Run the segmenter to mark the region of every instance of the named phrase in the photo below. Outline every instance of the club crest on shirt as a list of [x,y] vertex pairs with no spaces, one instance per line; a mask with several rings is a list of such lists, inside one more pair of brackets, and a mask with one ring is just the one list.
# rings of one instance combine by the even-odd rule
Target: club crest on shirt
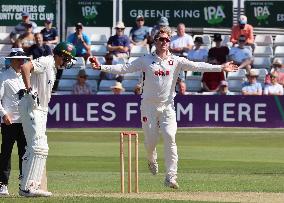
[[168,70],[163,71],[165,70],[158,70],[154,72],[154,75],[159,76],[168,76],[170,73],[170,71]]
[[169,65],[173,65],[174,61],[173,60],[169,60],[168,63]]

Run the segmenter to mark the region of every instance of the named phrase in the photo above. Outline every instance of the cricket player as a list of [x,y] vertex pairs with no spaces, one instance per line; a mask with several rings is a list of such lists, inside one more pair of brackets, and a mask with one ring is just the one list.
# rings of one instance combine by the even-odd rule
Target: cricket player
[[159,136],[159,128],[161,131],[164,142],[164,152],[166,169],[165,186],[175,189],[179,188],[177,181],[177,167],[178,157],[175,137],[177,129],[176,115],[174,106],[175,88],[178,76],[181,71],[217,72],[226,71],[236,71],[238,68],[230,62],[222,65],[213,65],[202,62],[192,62],[187,59],[173,55],[169,52],[169,48],[171,33],[170,27],[162,27],[154,37],[156,48],[156,52],[141,57],[128,64],[108,65],[100,65],[97,59],[93,57],[92,68],[116,74],[132,72],[142,71],[144,76],[141,106],[141,120],[145,138],[145,146],[147,153],[148,163],[148,167],[151,173],[154,175],[158,173],[158,168],[156,147]]
[[12,48],[11,53],[5,59],[10,61],[10,67],[6,70],[1,73],[0,78],[0,113],[2,122],[1,123],[1,130],[2,138],[0,158],[0,196],[5,196],[9,195],[8,187],[9,179],[11,168],[11,156],[13,147],[15,142],[17,142],[19,162],[20,179],[22,175],[22,158],[25,152],[26,142],[25,137],[22,126],[18,108],[19,100],[17,93],[20,89],[24,88],[24,85],[21,74],[21,65],[23,65],[25,61],[31,58],[27,57],[22,48]]
[[22,121],[23,128],[27,143],[26,152],[23,158],[22,170],[23,172],[23,177],[20,184],[19,195],[29,197],[46,196],[51,196],[51,193],[40,189],[40,185],[42,176],[45,166],[49,148],[48,148],[46,132],[46,126],[48,110],[48,103],[49,103],[57,69],[61,69],[72,65],[72,59],[75,59],[76,51],[75,47],[71,43],[65,42],[61,42],[53,49],[53,55],[41,57],[24,64],[21,68],[23,80],[25,85],[25,89],[18,92],[21,98],[22,97],[19,103],[19,109]]

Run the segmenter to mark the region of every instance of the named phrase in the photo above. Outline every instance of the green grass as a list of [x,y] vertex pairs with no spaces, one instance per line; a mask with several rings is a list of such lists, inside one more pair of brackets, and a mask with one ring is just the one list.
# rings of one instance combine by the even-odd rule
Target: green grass
[[[179,192],[194,192],[198,191],[219,192],[257,192],[284,193],[284,129],[268,129],[208,128],[195,128],[193,129],[180,129],[177,135],[177,139],[179,158],[179,173],[178,178],[180,186]],[[85,194],[106,193],[118,193],[120,189],[119,162],[119,132],[89,132],[94,129],[73,129],[66,129],[67,131],[52,129],[48,133],[48,139],[50,150],[47,164],[48,178],[48,188],[57,196],[49,199],[37,199],[37,202],[158,202],[173,202],[173,200],[156,200],[96,197],[69,197],[68,194],[75,193]],[[150,175],[147,168],[143,143],[143,133],[139,133],[140,137],[139,154],[140,192],[172,192],[163,186],[164,176],[163,145],[161,140],[158,146],[160,173],[156,176]],[[33,200],[20,198],[16,195],[18,186],[17,175],[17,161],[16,150],[13,150],[12,171],[9,189],[14,198],[0,199],[0,202],[14,202],[19,200],[29,202]],[[95,129],[100,131],[111,130],[120,131],[120,129]]]

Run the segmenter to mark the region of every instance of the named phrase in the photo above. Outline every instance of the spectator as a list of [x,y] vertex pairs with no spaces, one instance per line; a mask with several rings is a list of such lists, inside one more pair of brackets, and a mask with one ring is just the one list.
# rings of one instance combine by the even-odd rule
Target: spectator
[[157,25],[154,25],[152,29],[149,37],[148,42],[150,46],[151,49],[153,42],[154,44],[154,37],[156,34],[160,29],[160,28],[169,26],[169,23],[167,18],[165,17],[161,17],[159,20]]
[[45,28],[41,30],[41,34],[43,35],[43,43],[49,45],[56,45],[59,41],[58,33],[56,28],[52,27],[53,22],[52,21],[50,18],[47,18],[44,23]]
[[283,95],[283,86],[278,83],[277,80],[278,74],[277,72],[273,72],[269,74],[270,78],[270,84],[267,84],[265,85],[263,94],[266,95]]
[[110,37],[107,43],[107,48],[109,52],[113,54],[114,57],[122,58],[126,60],[127,59],[128,59],[130,48],[130,41],[128,37],[129,36],[124,35],[124,31],[125,27],[123,22],[119,22],[116,24],[115,31],[116,29],[116,34]]
[[239,66],[239,69],[245,68],[248,72],[251,68],[251,65],[253,61],[252,53],[251,49],[245,48],[245,41],[246,39],[244,35],[242,35],[239,37],[238,44],[240,46],[236,47],[232,47],[229,53],[229,60],[232,60],[234,63],[235,64]]
[[91,54],[91,49],[90,44],[91,46],[91,41],[87,34],[83,32],[83,24],[79,22],[75,24],[75,32],[69,35],[67,39],[67,41],[71,43],[75,46],[76,50],[76,57],[84,57],[85,61],[86,61]]
[[35,44],[35,40],[34,35],[32,32],[32,24],[25,24],[26,28],[26,32],[23,34],[19,36],[19,38],[22,44],[22,49],[23,47],[24,52],[28,52],[29,48],[34,44]]
[[262,87],[260,83],[258,82],[257,81],[258,74],[255,70],[251,69],[251,71],[250,69],[246,75],[248,79],[248,81],[244,82],[242,85],[242,94],[245,95],[262,95]]
[[30,14],[27,12],[23,11],[21,15],[22,17],[22,22],[21,22],[15,26],[14,31],[13,30],[10,34],[10,40],[12,44],[15,42],[18,36],[24,34],[26,31],[26,24],[32,24],[32,31],[33,31],[37,28],[37,24],[35,22],[31,21],[30,20]]
[[123,94],[121,93],[125,90],[120,82],[116,82],[114,86],[111,86],[111,91],[112,89],[113,94],[118,95]]
[[[202,77],[203,91],[208,92],[217,92],[221,81],[225,80],[224,72],[223,71],[221,72],[204,72]],[[209,58],[209,62],[208,63],[215,65],[220,65],[221,63],[216,58],[212,57],[213,58]]]
[[134,88],[134,94],[137,95],[141,95],[142,91],[142,86],[139,82]]
[[187,57],[189,60],[197,62],[206,62],[207,60],[208,54],[208,50],[203,48],[201,48],[202,44],[203,44],[203,40],[202,37],[195,37],[194,44],[194,46],[192,50],[189,50]]
[[254,39],[253,28],[251,25],[247,24],[247,17],[243,15],[241,15],[238,22],[238,25],[234,25],[232,28],[230,41],[234,44],[232,45],[237,45],[239,39],[242,34],[246,38],[245,45],[248,45],[254,47]]
[[92,91],[91,86],[86,82],[87,78],[87,75],[84,69],[81,69],[78,74],[77,77],[77,81],[74,85],[72,91],[73,94],[78,95],[89,95],[93,94]]
[[222,80],[219,85],[218,90],[215,94],[216,95],[234,95],[229,91],[228,86],[228,82],[224,80]]
[[136,45],[145,46],[147,45],[147,41],[149,34],[149,28],[145,26],[144,25],[144,17],[140,15],[138,15],[136,19],[136,26],[134,27],[130,30],[130,37],[129,35],[130,42],[132,45]]
[[[121,75],[115,74],[104,72],[100,72],[100,80],[115,80],[119,82],[122,82],[123,78],[123,76]],[[105,61],[106,61],[105,65],[113,65],[117,64],[117,63],[114,58],[113,55],[114,54],[108,53],[105,56]]]
[[38,57],[45,56],[52,55],[52,54],[51,50],[49,46],[43,43],[43,37],[41,33],[37,33],[34,35],[36,44],[34,44],[30,47],[28,51],[28,55],[31,55],[33,59],[40,58]]
[[178,93],[176,94],[181,95],[188,95],[189,94],[186,90],[186,83],[184,81],[180,81],[180,83],[179,81],[177,87],[178,85]]
[[214,36],[213,40],[215,43],[215,47],[210,48],[208,54],[208,56],[209,58],[214,57],[222,64],[226,62],[229,52],[229,48],[227,46],[223,46],[221,45],[222,39],[221,34],[215,33]]
[[[278,83],[284,87],[284,77],[283,66],[282,62],[279,58],[275,58],[273,61],[271,69],[270,73],[271,72],[277,72],[277,77],[276,79]],[[270,82],[270,77],[269,74],[267,78],[266,76],[266,81],[265,81],[268,85],[271,81]]]

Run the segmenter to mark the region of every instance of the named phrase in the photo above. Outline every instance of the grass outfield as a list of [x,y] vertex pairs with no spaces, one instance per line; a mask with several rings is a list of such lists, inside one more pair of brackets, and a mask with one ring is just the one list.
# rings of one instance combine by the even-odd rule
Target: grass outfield
[[[279,193],[284,193],[284,129],[254,129],[222,128],[195,128],[191,129],[179,129],[176,139],[178,147],[179,159],[179,171],[178,180],[181,187],[176,193],[163,186],[164,176],[163,146],[162,140],[158,146],[160,172],[156,177],[149,174],[147,167],[143,142],[143,133],[138,129],[140,137],[139,154],[140,195],[120,195],[119,156],[119,133],[121,129],[48,129],[48,139],[50,150],[47,164],[48,176],[48,189],[55,194],[53,198],[38,198],[36,202],[156,202],[189,202],[189,200],[212,202],[226,201],[231,202],[249,201],[240,197],[236,199],[230,198],[237,194],[252,194],[251,202],[260,202],[256,200],[265,196],[252,196],[259,194],[271,195],[271,202],[284,202],[284,195],[280,194],[275,200],[273,196]],[[17,163],[16,150],[13,150],[12,171],[10,180],[9,191],[12,197],[0,199],[0,202],[34,202],[36,200],[18,197]],[[224,199],[221,194],[229,194]],[[194,195],[201,195],[200,199]],[[219,194],[218,198],[213,196]]]

